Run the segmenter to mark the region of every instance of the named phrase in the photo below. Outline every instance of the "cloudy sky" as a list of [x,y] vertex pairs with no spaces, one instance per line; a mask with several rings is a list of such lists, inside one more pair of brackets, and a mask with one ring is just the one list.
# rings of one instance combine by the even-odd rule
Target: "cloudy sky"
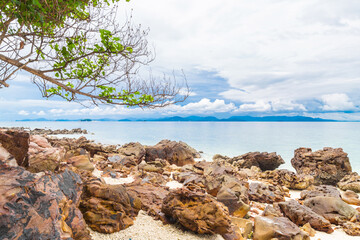
[[236,115],[262,116],[267,115],[299,115],[337,119],[360,120],[360,0],[229,0],[225,1],[205,0],[151,0],[131,0],[130,3],[121,3],[119,22],[132,11],[134,21],[150,29],[149,40],[156,50],[156,59],[151,65],[152,71],[170,73],[174,70],[185,72],[192,93],[186,102],[163,109],[152,110],[130,109],[122,107],[104,106],[86,108],[76,103],[69,103],[55,99],[43,100],[35,84],[31,84],[29,76],[24,73],[19,74],[8,89],[0,89],[0,120],[11,120],[29,118],[47,118],[51,119],[68,118],[112,118],[116,119],[166,116],[209,115],[221,117]]

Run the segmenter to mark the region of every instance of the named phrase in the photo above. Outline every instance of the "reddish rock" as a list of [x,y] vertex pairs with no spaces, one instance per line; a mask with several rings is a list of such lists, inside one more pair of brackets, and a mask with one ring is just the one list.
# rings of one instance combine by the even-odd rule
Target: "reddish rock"
[[62,239],[91,240],[90,235],[86,229],[86,225],[81,213],[77,207],[79,203],[82,186],[81,178],[76,174],[67,170],[63,173],[54,175],[36,174],[31,173],[20,167],[10,167],[2,165],[0,168],[0,230],[2,239]]
[[124,145],[120,148],[118,149],[118,153],[109,155],[108,159],[110,162],[114,162],[128,167],[135,166],[141,163],[145,158],[146,151],[145,150],[144,146],[137,142],[137,143],[132,142]]
[[82,211],[85,220],[91,229],[103,233],[110,233],[117,232],[131,226],[140,209],[141,205],[140,199],[132,197],[126,190],[124,186],[120,185],[109,185],[103,182],[102,180],[94,178],[95,179],[89,179],[85,184],[80,204],[80,210]]
[[177,190],[170,192],[163,202],[162,210],[169,219],[176,221],[187,229],[200,234],[219,234],[224,235],[232,233],[234,231],[228,211],[222,204],[216,201],[208,195],[192,192],[186,189],[177,189]]
[[324,148],[323,150],[319,150],[315,152],[312,152],[311,148],[300,148],[295,150],[295,154],[293,159],[291,161],[292,165],[296,170],[298,174],[305,174],[313,176],[315,181],[315,185],[331,185],[335,186],[343,177],[352,172],[352,170],[347,153],[344,152],[342,148]]
[[248,191],[249,196],[249,200],[257,202],[266,203],[271,203],[285,201],[285,193],[281,188],[281,187],[263,183],[253,182],[249,184],[249,193]]
[[28,158],[29,140],[30,136],[29,133],[22,131],[4,130],[0,130],[0,145],[10,153],[16,160],[18,165],[20,166],[27,167],[28,165]]
[[317,230],[322,231],[329,233],[333,232],[333,230],[331,226],[331,223],[323,217],[313,211],[309,208],[300,204],[297,201],[293,200],[289,200],[291,201],[277,203],[279,204],[278,205],[285,216],[289,218],[294,223],[299,226],[306,225],[304,224],[308,223],[312,226],[311,227]]
[[174,164],[178,166],[183,166],[187,164],[195,164],[194,158],[197,152],[185,143],[183,142],[179,142],[167,140],[163,140],[154,146],[150,146],[146,147],[146,154],[145,158],[146,162],[150,162],[154,161],[158,158],[167,160],[170,164]]
[[304,200],[319,196],[341,198],[340,193],[336,187],[329,185],[321,185],[319,186],[314,186],[310,189],[312,190],[305,190],[300,193],[301,198],[300,199],[300,200]]

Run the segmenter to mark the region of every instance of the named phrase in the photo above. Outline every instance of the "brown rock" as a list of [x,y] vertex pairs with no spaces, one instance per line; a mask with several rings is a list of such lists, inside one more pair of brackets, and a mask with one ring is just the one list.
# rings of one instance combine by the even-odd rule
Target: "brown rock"
[[357,172],[350,173],[352,174],[347,175],[338,182],[338,186],[341,190],[345,191],[347,190],[351,190],[357,193],[360,193],[360,177]]
[[316,233],[316,232],[311,226],[309,223],[307,223],[300,228],[300,229],[307,233],[310,237],[314,237]]
[[145,150],[144,146],[137,142],[136,143],[132,142],[122,146],[122,147],[118,149],[118,153],[116,154],[111,154],[108,158],[110,162],[116,162],[123,165],[128,167],[135,166],[141,163],[145,158],[146,151]]
[[86,225],[81,213],[77,207],[79,203],[82,186],[80,177],[76,174],[67,170],[63,173],[54,175],[36,174],[31,173],[20,167],[10,167],[3,165],[0,168],[0,219],[1,239],[64,239],[91,240],[89,233],[86,229]]
[[278,204],[275,204],[271,205],[267,205],[264,210],[262,214],[262,216],[273,217],[284,217],[284,215],[280,208]]
[[222,204],[216,201],[210,196],[189,191],[189,190],[183,188],[170,192],[169,194],[164,200],[162,210],[168,218],[178,222],[187,229],[200,234],[218,234],[225,235],[234,231],[228,211]]
[[360,223],[358,222],[352,223],[354,222],[347,222],[342,225],[343,229],[344,230],[346,234],[353,236],[360,236]]
[[336,185],[343,177],[352,172],[351,166],[347,155],[342,148],[325,148],[321,150],[314,152],[309,148],[300,148],[295,150],[295,156],[291,161],[292,165],[296,170],[298,174],[305,174],[313,176],[315,181],[315,185]]
[[69,159],[68,162],[68,163],[73,165],[75,167],[82,170],[92,171],[94,170],[94,166],[90,161],[89,157],[86,155],[78,155],[80,156],[75,156]]
[[339,198],[327,197],[316,197],[308,199],[304,203],[304,205],[308,207],[318,214],[322,216],[326,219],[330,221],[331,223],[336,224],[342,223],[342,222],[351,220],[354,216],[358,215],[358,212],[352,207],[347,204]]
[[167,140],[163,140],[154,146],[150,146],[146,147],[146,156],[145,158],[146,162],[150,162],[154,161],[158,158],[167,160],[170,164],[174,164],[178,166],[183,166],[187,164],[195,164],[194,158],[195,154],[193,149],[184,142],[179,142]]
[[131,226],[140,209],[141,205],[140,199],[132,197],[126,190],[124,186],[120,185],[108,185],[99,179],[90,179],[85,184],[84,191],[81,198],[80,209],[82,211],[85,220],[91,229],[103,233],[110,233],[117,232]]
[[285,194],[281,187],[263,183],[259,182],[251,182],[249,186],[249,193],[248,191],[249,196],[249,200],[257,202],[265,203],[269,203],[285,201]]
[[280,217],[275,217],[271,218],[267,217],[261,217],[259,216],[255,218],[254,225],[254,240],[270,240],[274,239],[299,240],[310,240],[309,236],[305,233],[300,230],[298,226],[291,222],[288,218]]
[[253,221],[247,219],[235,217],[231,217],[231,219],[232,223],[240,229],[241,234],[245,239],[249,238],[249,236],[253,231]]
[[59,167],[60,161],[64,159],[65,154],[65,150],[60,147],[52,147],[49,143],[46,138],[38,135],[33,135],[30,137],[29,152],[29,165],[28,170],[32,172],[53,171]]
[[322,231],[329,233],[333,232],[333,230],[331,226],[331,223],[323,217],[313,211],[309,208],[300,204],[296,201],[294,200],[290,200],[290,201],[278,203],[278,205],[285,216],[289,218],[294,223],[299,226],[306,225],[304,224],[308,223],[312,226],[311,227],[317,230]]
[[0,130],[0,144],[9,153],[16,159],[17,163],[19,166],[28,167],[28,158],[29,140],[30,136],[29,133],[22,131],[4,130]]
[[354,205],[360,206],[360,202],[359,195],[354,192],[350,190],[346,190],[348,191],[341,193],[341,197],[343,201],[349,204]]
[[161,211],[162,205],[164,198],[168,195],[169,191],[167,188],[158,186],[148,183],[135,182],[127,185],[126,184],[126,188],[129,194],[135,198],[141,199],[141,209],[147,212],[148,214],[156,219],[159,219],[165,222],[164,215]]
[[301,198],[300,199],[300,200],[304,200],[315,197],[320,196],[328,197],[341,198],[340,193],[337,189],[336,187],[328,185],[321,185],[319,186],[315,186],[310,190],[305,190],[300,193]]
[[288,170],[283,169],[279,170],[277,170],[279,169],[271,171],[267,171],[259,173],[257,177],[262,180],[264,180],[274,185],[278,185],[291,189],[298,190],[302,190],[307,188],[312,185],[314,180],[312,176],[308,175],[298,175]]
[[225,157],[220,155],[215,155],[213,158],[215,162],[221,162],[219,163],[227,162],[240,169],[243,168],[249,168],[249,169],[253,166],[259,167],[262,171],[270,170],[274,170],[281,165],[285,163],[281,156],[273,152],[274,153],[262,152],[263,153],[257,152],[248,152],[250,153],[243,154],[243,155],[232,158]]

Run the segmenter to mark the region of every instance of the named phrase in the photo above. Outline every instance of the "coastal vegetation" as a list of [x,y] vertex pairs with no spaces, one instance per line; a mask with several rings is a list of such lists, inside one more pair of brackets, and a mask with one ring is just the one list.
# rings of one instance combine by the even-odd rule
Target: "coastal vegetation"
[[[150,74],[148,78],[144,79],[139,74],[140,67],[149,64],[154,58],[154,54],[149,47],[146,39],[149,29],[142,29],[140,25],[135,25],[132,21],[132,16],[128,17],[124,24],[119,24],[118,8],[119,0],[71,0],[67,1],[59,0],[0,0],[0,87],[9,87],[12,80],[20,70],[27,72],[38,87],[44,97],[59,96],[69,101],[76,101],[99,104],[99,103],[156,108],[186,100],[188,90],[185,79],[183,84],[178,84],[175,77],[165,77],[158,79]],[[184,86],[187,91],[183,94]]]

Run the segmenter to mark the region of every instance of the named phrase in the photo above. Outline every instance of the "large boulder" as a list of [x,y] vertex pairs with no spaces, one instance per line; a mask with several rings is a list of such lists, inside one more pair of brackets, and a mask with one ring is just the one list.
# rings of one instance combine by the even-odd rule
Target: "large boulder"
[[174,164],[178,166],[183,166],[187,164],[195,164],[194,157],[198,156],[196,151],[185,143],[180,141],[180,142],[173,141],[167,140],[163,140],[154,146],[148,146],[144,149],[146,149],[146,154],[145,158],[146,162],[150,162],[154,161],[158,158],[167,160],[170,164]]
[[229,163],[235,167],[238,167],[239,169],[244,168],[249,168],[249,169],[254,166],[258,167],[263,171],[269,170],[273,170],[279,167],[280,165],[285,163],[281,156],[276,154],[275,152],[270,153],[266,152],[248,152],[250,153],[243,154],[243,155],[232,158],[225,157],[220,155],[215,155],[213,159],[215,162],[219,162],[221,163],[225,162]]
[[249,190],[248,195],[249,193],[249,200],[257,202],[266,203],[271,203],[285,201],[285,193],[286,192],[282,191],[281,187],[263,183],[261,182],[251,182],[249,186]]
[[28,158],[29,140],[30,136],[29,133],[22,131],[4,130],[0,130],[0,145],[3,150],[1,151],[5,152],[5,150],[9,153],[15,158],[18,165],[20,166],[27,167],[28,165]]
[[132,142],[122,146],[122,147],[118,149],[118,153],[109,155],[108,160],[112,162],[116,162],[117,163],[128,167],[135,166],[141,163],[145,158],[146,151],[144,147],[144,146],[137,142]]
[[141,207],[141,203],[140,199],[134,197],[129,194],[124,186],[120,185],[108,185],[100,179],[94,178],[89,180],[85,184],[80,204],[80,209],[82,212],[85,220],[90,228],[101,233],[112,233],[117,232],[131,226]]
[[347,190],[351,190],[357,193],[360,193],[360,177],[358,173],[354,172],[352,173],[347,175],[338,182],[338,186],[341,190],[345,191]]
[[200,234],[218,234],[225,235],[232,232],[233,228],[229,214],[224,205],[216,201],[208,195],[192,192],[186,189],[177,189],[177,190],[170,192],[163,202],[162,210],[169,219],[177,222],[187,229]]
[[324,197],[318,196],[320,197],[316,197],[308,199],[303,204],[308,207],[318,214],[322,216],[333,224],[337,224],[341,223],[345,221],[350,221],[354,217],[360,214],[355,209],[343,201],[339,198],[328,197]]
[[309,208],[300,204],[297,201],[293,200],[289,200],[291,201],[277,203],[279,204],[278,205],[285,216],[287,217],[298,226],[302,226],[308,223],[312,226],[311,227],[317,230],[322,231],[329,233],[333,232],[333,230],[331,226],[331,223],[323,217],[313,211]]
[[341,197],[340,193],[336,187],[329,185],[321,185],[319,186],[313,186],[311,189],[302,191],[301,190],[300,197],[301,195],[300,200],[304,200],[315,197],[320,196],[328,197],[341,198]]
[[61,161],[64,160],[65,154],[65,149],[61,147],[52,147],[46,138],[39,135],[33,135],[30,137],[29,152],[29,165],[28,170],[32,172],[51,171],[55,171],[59,166]]
[[286,187],[290,189],[298,190],[302,190],[306,189],[313,184],[314,179],[311,175],[295,174],[295,173],[288,170],[282,169],[275,169],[277,170],[261,172],[256,176],[260,179],[268,182],[274,185],[278,185]]
[[292,165],[296,170],[298,174],[305,174],[312,175],[315,181],[315,185],[319,185],[323,184],[328,185],[336,185],[343,177],[352,172],[352,170],[347,153],[344,152],[342,148],[331,148],[327,147],[312,153],[312,148],[302,148],[296,149],[294,157],[291,161]]
[[81,178],[76,174],[67,170],[60,174],[47,175],[43,173],[34,174],[27,171],[20,167],[10,167],[3,165],[0,168],[0,239],[70,239],[87,240],[91,239],[84,220],[80,211],[77,207],[79,203],[82,186]]
[[310,240],[309,236],[305,232],[301,231],[299,227],[293,223],[287,218],[283,217],[263,217],[259,216],[255,218],[254,225],[254,231],[253,240],[270,240],[274,239],[293,240]]

